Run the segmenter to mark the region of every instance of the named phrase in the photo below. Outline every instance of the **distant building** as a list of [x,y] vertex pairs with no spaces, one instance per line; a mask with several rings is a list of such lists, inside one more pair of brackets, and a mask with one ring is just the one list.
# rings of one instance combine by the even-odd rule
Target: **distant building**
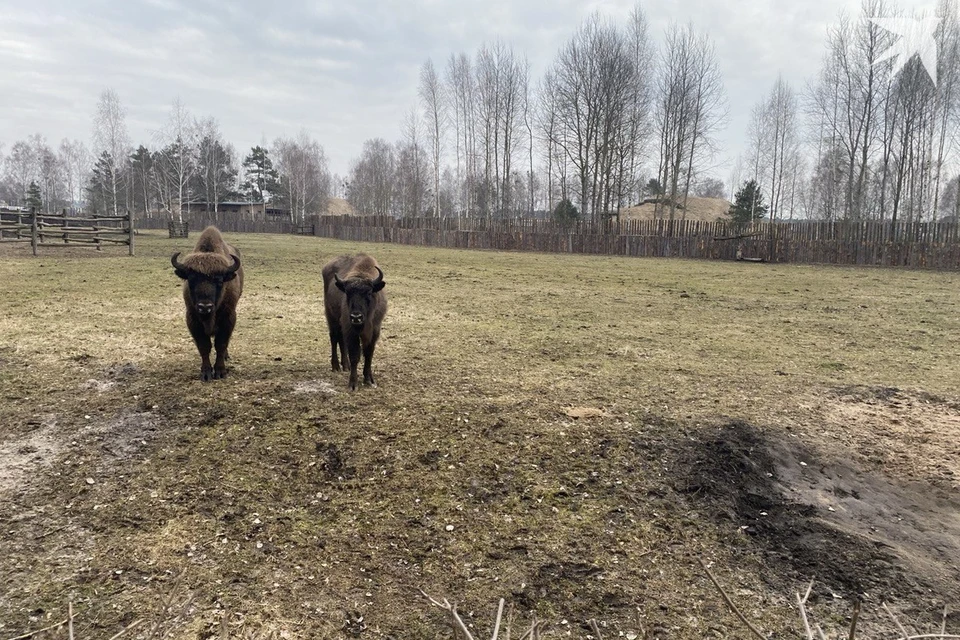
[[227,201],[219,203],[215,208],[214,203],[198,202],[184,203],[182,208],[184,213],[213,213],[216,209],[221,215],[230,216],[235,216],[239,219],[248,220],[263,220],[290,219],[290,209],[268,203],[249,201]]

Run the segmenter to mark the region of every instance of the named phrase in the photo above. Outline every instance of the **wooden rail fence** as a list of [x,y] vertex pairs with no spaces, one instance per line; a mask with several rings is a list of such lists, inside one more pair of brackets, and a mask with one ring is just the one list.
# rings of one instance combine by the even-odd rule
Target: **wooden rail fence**
[[128,213],[122,216],[109,216],[89,215],[80,217],[76,216],[45,214],[32,210],[28,212],[0,212],[0,243],[30,243],[34,256],[38,255],[40,247],[61,247],[75,245],[90,245],[101,251],[104,245],[127,245],[130,256],[134,255],[135,244],[133,216]]
[[[653,257],[671,257],[792,263],[897,266],[943,270],[960,270],[960,227],[955,223],[824,222],[818,221],[759,223],[745,226],[727,222],[710,222],[675,220],[632,220],[566,225],[543,219],[424,218],[377,216],[312,216],[301,222],[270,220],[239,220],[227,214],[183,214],[191,228],[201,229],[210,223],[228,232],[307,234],[356,242],[389,243],[436,247]],[[137,219],[139,228],[166,229],[170,216],[153,215]]]

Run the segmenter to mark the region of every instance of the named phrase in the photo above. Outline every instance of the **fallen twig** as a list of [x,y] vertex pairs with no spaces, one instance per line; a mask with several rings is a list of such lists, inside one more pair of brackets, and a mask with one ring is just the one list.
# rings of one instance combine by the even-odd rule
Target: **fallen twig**
[[882,605],[882,607],[890,616],[901,633],[903,638],[909,638],[910,635],[903,626],[898,619],[889,608],[885,602]]
[[495,625],[492,637],[492,640],[497,640],[499,635],[500,628],[503,611],[505,603],[505,601],[502,597],[499,601],[497,616],[495,621]]
[[119,638],[127,632],[131,630],[142,623],[144,621],[142,620],[137,620],[132,623],[126,627],[116,634],[110,637],[109,640],[115,640]]
[[591,619],[589,622],[591,629],[595,635],[598,640],[603,640],[597,623],[595,619]]
[[855,640],[856,629],[861,607],[861,604],[859,600],[856,600],[854,604],[854,608],[852,616],[851,625],[848,640]]
[[463,634],[467,640],[474,640],[472,635],[459,615],[456,610],[456,606],[451,604],[445,597],[442,602],[438,601],[427,594],[422,590],[419,592],[430,601],[436,607],[446,610],[450,615],[457,629]]
[[733,612],[750,630],[755,635],[762,640],[767,640],[767,637],[758,629],[743,615],[730,598],[729,596],[710,571],[703,560],[699,559],[700,564],[713,584],[718,590],[729,607]]
[[23,634],[9,639],[10,640],[23,640],[31,637],[35,635],[43,632],[52,630],[60,627],[68,623],[69,619],[65,619],[60,622],[41,629]]

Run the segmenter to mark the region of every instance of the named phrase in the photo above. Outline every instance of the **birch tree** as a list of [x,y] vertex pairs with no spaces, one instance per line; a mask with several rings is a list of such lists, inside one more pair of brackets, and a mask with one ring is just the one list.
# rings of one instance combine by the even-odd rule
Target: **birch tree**
[[430,149],[433,174],[433,193],[434,197],[433,216],[439,216],[440,208],[440,197],[441,189],[440,184],[442,165],[443,138],[447,125],[446,102],[443,95],[443,86],[432,61],[428,59],[421,68],[420,76],[419,95],[426,125],[426,137]]
[[[114,215],[119,215],[119,201],[118,192],[120,183],[122,167],[119,163],[124,162],[127,157],[130,144],[126,124],[126,113],[116,92],[111,89],[104,89],[100,95],[94,119],[93,141],[95,154],[106,160],[108,164],[105,168],[109,176],[109,183],[111,191],[111,202]],[[103,157],[103,151],[109,155]]]

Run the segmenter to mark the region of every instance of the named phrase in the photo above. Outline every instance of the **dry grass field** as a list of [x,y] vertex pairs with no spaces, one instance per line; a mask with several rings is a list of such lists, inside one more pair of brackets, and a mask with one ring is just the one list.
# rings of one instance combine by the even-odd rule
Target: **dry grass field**
[[[908,271],[457,251],[386,245],[358,245],[307,237],[226,234],[243,251],[246,276],[228,379],[203,384],[169,256],[193,244],[149,233],[138,236],[137,254],[47,249],[36,259],[22,247],[0,246],[0,638],[9,639],[64,620],[72,600],[77,640],[108,638],[135,622],[130,638],[451,638],[447,619],[418,592],[453,600],[478,637],[489,637],[498,599],[505,598],[521,628],[534,614],[551,624],[547,637],[596,637],[587,622],[595,619],[602,636],[692,639],[749,637],[700,567],[703,559],[747,618],[774,638],[804,638],[793,595],[816,578],[808,610],[826,630],[845,628],[854,600],[863,599],[859,638],[894,638],[883,602],[917,633],[940,628],[944,604],[960,609],[960,275]],[[346,374],[331,372],[319,269],[333,255],[360,249],[374,254],[385,271],[390,308],[374,364],[380,388],[348,393]],[[960,613],[948,613],[947,630],[960,635]],[[68,637],[63,626],[34,638]]]

